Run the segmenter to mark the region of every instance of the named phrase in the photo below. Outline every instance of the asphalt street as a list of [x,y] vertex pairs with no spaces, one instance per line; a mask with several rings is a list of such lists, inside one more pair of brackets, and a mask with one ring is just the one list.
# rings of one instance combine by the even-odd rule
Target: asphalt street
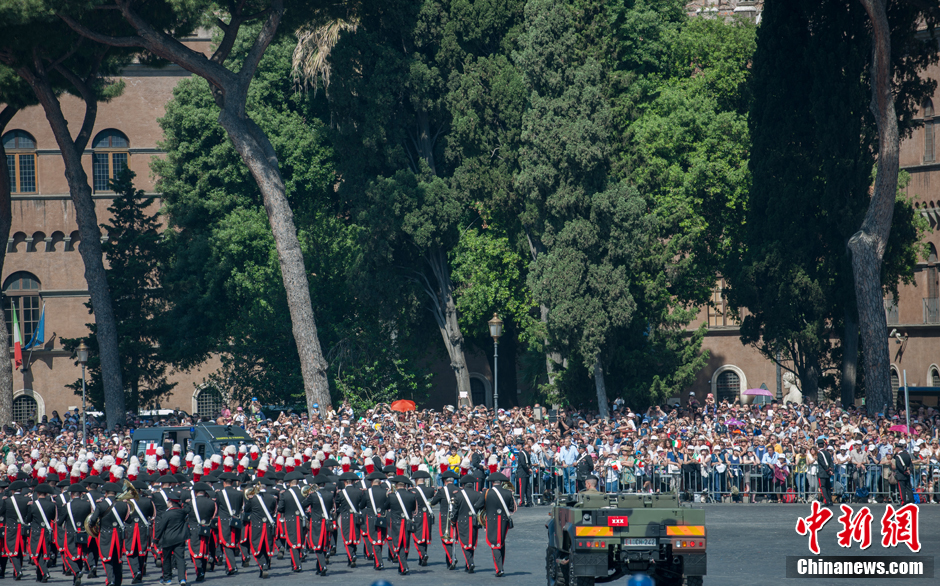
[[[278,586],[320,584],[327,586],[369,585],[378,580],[386,580],[394,586],[438,586],[445,584],[532,586],[545,584],[545,528],[549,507],[535,507],[521,510],[515,515],[515,527],[509,534],[505,578],[496,579],[489,548],[481,536],[476,558],[477,573],[469,575],[461,570],[448,571],[444,563],[444,554],[439,542],[431,550],[431,563],[426,567],[417,567],[416,556],[412,551],[411,575],[402,578],[388,561],[389,569],[379,572],[366,565],[361,555],[359,567],[352,569],[346,567],[345,561],[335,558],[326,577],[317,576],[311,562],[301,574],[291,574],[289,560],[274,561],[270,579],[261,581],[255,571],[243,570],[238,576],[227,577],[220,571],[208,574],[205,584],[240,586],[250,584],[258,586]],[[833,579],[785,579],[785,560],[787,555],[810,555],[806,537],[796,534],[796,518],[810,514],[810,505],[777,505],[771,504],[733,505],[705,505],[708,536],[708,574],[703,582],[707,585],[736,586],[790,583],[796,586],[845,586],[859,580]],[[821,555],[911,555],[904,544],[894,549],[884,549],[880,544],[880,522],[885,505],[870,505],[874,518],[872,525],[873,546],[862,552],[856,543],[850,551],[838,545],[836,535],[841,527],[835,515],[819,534]],[[940,551],[940,505],[928,505],[920,508],[921,556],[936,556]],[[914,586],[938,583],[937,579],[877,579],[860,580],[864,584],[900,584]],[[56,570],[49,583],[69,585],[71,581]],[[152,569],[143,584],[157,584],[159,574]],[[98,578],[85,580],[84,584],[104,586],[103,571]],[[30,573],[23,580],[32,582]],[[615,583],[626,584],[626,578]]]

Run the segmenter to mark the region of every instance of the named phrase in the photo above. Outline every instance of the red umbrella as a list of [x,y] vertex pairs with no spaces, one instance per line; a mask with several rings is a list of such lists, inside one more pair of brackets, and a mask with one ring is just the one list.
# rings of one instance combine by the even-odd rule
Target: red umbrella
[[888,431],[895,432],[899,432],[903,433],[908,434],[912,433],[912,429],[905,425],[896,424],[890,427]]
[[408,411],[412,411],[416,409],[416,406],[414,402],[410,400],[397,400],[392,403],[390,408],[394,411],[404,412]]

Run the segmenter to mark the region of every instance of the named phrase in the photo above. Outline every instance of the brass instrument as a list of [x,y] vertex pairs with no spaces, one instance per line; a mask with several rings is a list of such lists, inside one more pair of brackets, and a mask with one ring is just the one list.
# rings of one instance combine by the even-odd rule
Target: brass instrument
[[[448,508],[446,516],[442,530],[444,535],[450,535],[450,531],[454,522],[453,518],[456,513],[456,507],[453,498],[448,498]],[[446,491],[446,486],[442,489]]]
[[485,510],[481,510],[476,513],[476,517],[477,525],[481,528],[485,530],[487,526],[487,518]]
[[301,496],[305,498],[311,493],[318,488],[314,485],[306,485],[300,488],[300,492]]
[[245,500],[249,500],[261,492],[261,485],[256,485],[248,488],[243,491],[243,495]]
[[94,524],[89,523],[93,515],[90,515],[85,519],[84,526],[86,532],[93,537],[97,538],[100,532],[100,527],[101,519],[111,511],[118,501],[128,501],[138,499],[139,493],[129,481],[125,478],[123,486],[123,491],[115,497],[114,502],[100,514]]

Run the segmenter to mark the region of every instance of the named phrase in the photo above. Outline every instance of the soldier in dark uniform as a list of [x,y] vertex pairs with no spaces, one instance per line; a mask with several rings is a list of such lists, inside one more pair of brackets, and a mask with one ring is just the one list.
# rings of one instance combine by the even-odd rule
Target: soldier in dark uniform
[[416,485],[412,490],[417,500],[417,510],[415,514],[414,540],[419,557],[419,566],[427,566],[428,562],[427,548],[431,540],[432,532],[431,528],[435,521],[432,507],[430,502],[434,495],[434,490],[426,484],[432,478],[426,470],[419,470],[411,475]]
[[417,496],[407,488],[411,483],[409,479],[403,476],[394,476],[393,480],[395,488],[389,499],[389,522],[390,548],[399,566],[399,575],[407,575],[409,571],[407,560],[412,532],[413,522],[417,508]]
[[448,470],[440,474],[445,486],[438,489],[431,501],[431,506],[440,503],[439,516],[439,533],[445,553],[448,569],[452,570],[456,569],[457,562],[456,557],[456,526],[454,522],[457,510],[453,499],[458,490],[454,483],[455,479],[459,478],[455,472]]
[[91,526],[98,525],[99,529],[98,542],[99,558],[106,572],[106,586],[121,586],[123,578],[124,533],[125,521],[128,517],[128,506],[125,502],[115,500],[115,496],[120,492],[121,487],[115,483],[105,483],[104,488],[105,493],[97,508],[93,511],[89,522]]
[[190,504],[189,511],[189,552],[196,571],[196,582],[204,582],[208,560],[211,553],[209,549],[212,537],[211,533],[214,521],[217,514],[217,504],[206,495],[212,490],[210,484],[199,482],[193,486],[193,492],[194,497]]
[[232,575],[237,574],[238,570],[236,566],[237,556],[242,536],[243,525],[242,520],[242,514],[244,502],[244,495],[241,491],[233,487],[233,483],[236,477],[234,473],[228,472],[220,475],[223,486],[216,494],[216,502],[218,506],[217,529],[219,540],[219,546],[223,549],[226,567],[226,575]]
[[[98,475],[89,475],[83,482],[86,486],[86,493],[85,498],[92,504],[93,512],[98,508],[99,501],[104,497],[98,488],[105,483]],[[86,562],[89,569],[89,577],[93,578],[97,578],[97,565],[100,557],[99,546],[99,537],[88,535],[89,545],[86,551]]]
[[70,494],[68,490],[70,483],[67,478],[58,484],[59,492],[54,499],[57,509],[57,522],[54,528],[55,532],[55,540],[58,553],[62,559],[63,574],[67,576],[71,575],[70,571],[65,561],[65,556],[66,532],[59,522],[65,513],[65,508],[70,499]]
[[365,524],[363,528],[364,544],[367,552],[371,554],[376,570],[384,570],[384,564],[382,558],[382,549],[386,536],[388,526],[387,517],[383,514],[388,507],[388,493],[382,481],[386,479],[385,473],[375,471],[366,477],[373,485],[363,492],[360,504],[360,510],[365,512]]
[[258,480],[262,487],[261,492],[250,499],[246,505],[250,517],[249,534],[249,540],[251,547],[251,552],[259,568],[259,575],[262,579],[267,578],[274,546],[275,517],[277,505],[277,498],[273,492],[268,492],[266,489],[274,485],[274,481],[265,477]]
[[5,576],[8,560],[7,556],[5,555],[5,526],[4,513],[8,487],[11,483],[4,479],[0,481],[0,539],[4,540],[0,545],[0,579],[4,578]]
[[87,567],[86,551],[89,546],[88,536],[84,529],[84,520],[93,513],[91,505],[85,498],[85,487],[81,484],[72,484],[68,490],[71,498],[63,508],[63,513],[58,520],[59,527],[64,530],[65,536],[64,561],[69,572],[73,577],[73,586],[80,586],[83,564]]
[[174,566],[176,567],[178,579],[181,583],[187,580],[186,561],[186,543],[190,536],[188,524],[188,511],[181,507],[182,498],[178,492],[172,490],[164,491],[169,506],[161,515],[155,526],[155,539],[161,551],[161,556],[163,563],[163,572],[161,584],[169,584],[172,579]]
[[147,484],[140,480],[131,483],[138,491],[138,498],[128,502],[129,514],[126,524],[124,545],[129,567],[133,576],[132,584],[140,584],[146,572],[147,557],[151,546],[151,531],[154,520],[154,508],[152,500],[146,493]]
[[897,481],[901,506],[914,503],[914,496],[911,481],[912,472],[914,468],[911,456],[907,450],[904,442],[898,442],[890,464],[891,468],[894,472]]
[[54,529],[56,521],[56,504],[47,497],[54,494],[54,490],[47,484],[41,484],[35,488],[35,499],[30,506],[31,530],[29,541],[30,554],[37,571],[37,581],[45,583],[49,579],[48,562],[55,550],[54,537]]
[[288,488],[282,493],[278,502],[278,510],[279,516],[282,520],[286,544],[290,555],[292,571],[297,572],[302,572],[301,560],[304,543],[303,535],[307,517],[298,485],[298,481],[303,479],[303,474],[295,470],[285,475],[285,480],[288,484]]
[[463,550],[466,565],[464,570],[471,574],[475,571],[474,558],[473,558],[478,539],[475,515],[478,512],[484,509],[484,495],[476,491],[470,486],[459,489],[453,498],[457,511],[457,535]]
[[360,541],[360,529],[358,521],[360,514],[360,504],[364,492],[358,487],[358,476],[352,472],[346,472],[339,476],[340,481],[334,500],[336,511],[336,519],[338,531],[338,538],[342,540],[347,556],[347,563],[349,567],[356,567],[357,546]]
[[153,487],[151,498],[154,509],[154,522],[151,528],[151,543],[154,556],[154,560],[157,566],[162,569],[163,565],[162,560],[162,551],[156,538],[156,527],[159,522],[162,515],[169,507],[168,496],[169,488],[163,486],[163,477],[158,475],[152,479],[151,483]]
[[23,490],[28,488],[26,481],[16,480],[9,485],[9,494],[6,499],[3,507],[5,556],[12,562],[15,580],[21,579],[23,559],[28,553],[28,538],[30,534],[29,497],[22,494]]
[[526,442],[517,453],[517,466],[516,473],[519,495],[519,502],[520,506],[531,507],[532,505],[530,483],[530,478],[532,474],[531,448]]
[[310,512],[309,518],[308,549],[314,551],[317,561],[317,574],[325,576],[327,572],[327,557],[330,547],[330,533],[332,525],[333,494],[324,487],[329,483],[328,477],[321,473],[314,477],[313,482],[318,488],[310,492],[303,504],[304,509],[309,508]]
[[585,444],[581,443],[578,447],[578,457],[574,465],[576,469],[576,490],[579,492],[584,489],[586,479],[593,473],[594,467],[593,458],[587,450]]
[[832,454],[828,451],[825,440],[821,438],[817,440],[818,451],[817,456],[817,477],[822,497],[822,504],[826,506],[832,505],[831,483],[834,473],[834,462]]
[[487,521],[486,530],[486,541],[492,550],[497,577],[504,577],[505,550],[506,546],[505,542],[508,531],[512,525],[510,513],[516,510],[516,504],[511,490],[499,485],[507,482],[507,486],[511,486],[507,477],[499,473],[490,474],[491,488],[484,493],[484,501]]

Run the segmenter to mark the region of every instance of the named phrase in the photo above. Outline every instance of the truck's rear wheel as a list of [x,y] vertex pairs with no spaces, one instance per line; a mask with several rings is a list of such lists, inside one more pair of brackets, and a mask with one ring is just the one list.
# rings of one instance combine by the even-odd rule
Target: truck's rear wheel
[[553,547],[548,547],[546,555],[546,564],[547,586],[559,586],[560,582],[558,581],[559,565],[557,562],[557,550]]
[[703,576],[685,576],[685,581],[684,579],[685,586],[703,586]]

